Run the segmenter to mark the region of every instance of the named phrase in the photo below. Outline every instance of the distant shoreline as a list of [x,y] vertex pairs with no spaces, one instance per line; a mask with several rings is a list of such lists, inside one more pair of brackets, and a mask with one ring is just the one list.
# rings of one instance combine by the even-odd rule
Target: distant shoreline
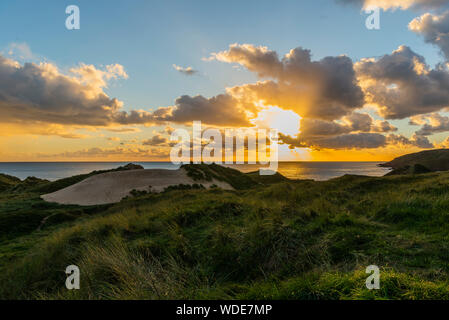
[[[381,162],[324,162],[310,161],[298,162],[287,161],[279,162],[278,172],[290,179],[307,179],[321,181],[327,180],[348,174],[372,176],[382,176],[389,172],[389,170],[378,166]],[[111,169],[125,165],[129,162],[0,162],[0,172],[9,175],[17,177],[23,180],[30,176],[52,181],[81,174],[86,174],[94,171]],[[170,162],[131,162],[140,165],[147,169],[168,169],[175,170],[179,168],[179,165],[175,165]],[[239,165],[234,164],[232,165],[225,165],[245,173],[257,171],[262,165],[243,164]]]
[[[0,164],[10,164],[8,163],[14,164],[31,163],[29,164],[38,163],[162,163],[171,164],[171,161],[137,161],[127,160],[125,161],[0,161]],[[385,163],[389,161],[279,161],[279,163]],[[231,164],[234,165],[239,165],[237,164]]]

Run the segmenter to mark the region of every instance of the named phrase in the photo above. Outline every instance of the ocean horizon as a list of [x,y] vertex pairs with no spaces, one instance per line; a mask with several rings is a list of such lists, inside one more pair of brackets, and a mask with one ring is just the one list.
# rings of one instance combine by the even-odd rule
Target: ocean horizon
[[[89,173],[96,170],[107,170],[116,168],[131,163],[142,165],[146,169],[163,169],[174,170],[180,167],[170,162],[149,162],[129,161],[127,162],[0,162],[0,173],[11,175],[23,179],[30,177],[35,177],[52,181],[77,175]],[[279,163],[278,172],[290,179],[310,179],[319,181],[323,181],[342,176],[348,174],[370,176],[382,176],[389,172],[390,169],[377,166],[385,162],[337,162],[293,161],[284,161]],[[226,166],[245,172],[257,171],[260,167],[266,167],[259,164],[227,164]]]

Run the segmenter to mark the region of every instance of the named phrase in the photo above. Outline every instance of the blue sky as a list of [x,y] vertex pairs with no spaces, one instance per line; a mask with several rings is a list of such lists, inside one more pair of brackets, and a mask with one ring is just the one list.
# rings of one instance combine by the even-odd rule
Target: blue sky
[[[357,7],[340,5],[331,0],[298,1],[294,0],[282,1],[251,0],[243,1],[154,1],[142,0],[124,1],[88,0],[58,1],[48,0],[38,1],[18,0],[0,2],[0,48],[5,48],[11,43],[27,43],[35,55],[45,58],[62,68],[69,68],[81,62],[98,66],[116,63],[123,64],[130,78],[113,84],[105,91],[109,94],[125,102],[125,109],[135,108],[150,109],[173,104],[175,98],[183,94],[211,96],[224,92],[225,87],[241,84],[256,80],[254,75],[246,71],[233,69],[230,65],[202,60],[211,53],[225,50],[231,43],[247,43],[266,46],[282,55],[299,46],[312,50],[314,59],[344,54],[355,60],[390,53],[403,43],[410,46],[418,53],[425,56],[430,65],[442,60],[437,49],[424,43],[422,39],[407,29],[407,25],[418,13],[411,11],[381,12],[381,30],[366,30],[365,25],[366,14]],[[78,5],[81,12],[81,29],[70,31],[65,28],[65,7],[71,4]],[[173,69],[172,64],[194,67],[199,70],[199,74],[193,77],[184,76]]]

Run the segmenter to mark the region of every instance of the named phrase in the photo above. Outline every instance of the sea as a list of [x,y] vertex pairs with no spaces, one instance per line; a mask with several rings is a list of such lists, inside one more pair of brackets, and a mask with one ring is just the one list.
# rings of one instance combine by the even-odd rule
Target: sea
[[[310,179],[318,181],[323,181],[349,174],[353,175],[376,176],[382,176],[389,172],[390,169],[377,166],[382,162],[279,162],[278,167],[278,172],[291,179]],[[23,179],[31,176],[52,181],[76,175],[89,173],[96,170],[106,170],[115,168],[126,165],[129,162],[0,162],[0,173],[11,175]],[[174,170],[180,167],[170,162],[131,162],[140,165],[147,169],[165,169]],[[239,170],[243,172],[248,172],[257,171],[262,165],[246,164],[233,164],[228,166]]]

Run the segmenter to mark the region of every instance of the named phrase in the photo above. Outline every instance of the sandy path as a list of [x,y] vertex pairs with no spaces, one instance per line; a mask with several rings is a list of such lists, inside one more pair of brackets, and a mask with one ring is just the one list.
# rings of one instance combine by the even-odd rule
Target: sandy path
[[50,194],[42,195],[41,198],[49,202],[55,202],[61,204],[90,205],[96,205],[120,202],[125,197],[129,195],[132,190],[149,191],[150,187],[153,192],[161,192],[167,187],[173,185],[186,184],[191,185],[196,183],[208,188],[214,184],[221,188],[230,190],[233,189],[229,184],[219,181],[195,181],[188,177],[184,169],[172,170],[152,169],[146,170],[135,170],[112,172],[95,175],[84,180],[76,184]]

